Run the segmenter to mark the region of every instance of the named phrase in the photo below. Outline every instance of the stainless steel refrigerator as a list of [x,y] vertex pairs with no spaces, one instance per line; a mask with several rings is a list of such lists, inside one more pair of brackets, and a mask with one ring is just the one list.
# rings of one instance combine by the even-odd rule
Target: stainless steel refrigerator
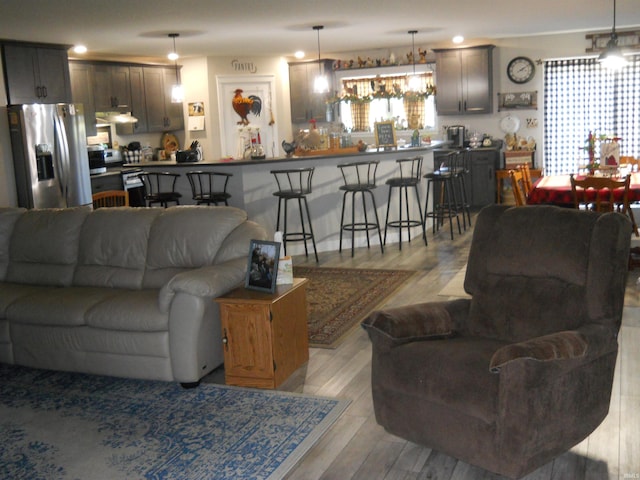
[[19,206],[27,208],[61,208],[92,204],[90,175],[82,104],[27,104],[9,106],[8,110],[18,201]]

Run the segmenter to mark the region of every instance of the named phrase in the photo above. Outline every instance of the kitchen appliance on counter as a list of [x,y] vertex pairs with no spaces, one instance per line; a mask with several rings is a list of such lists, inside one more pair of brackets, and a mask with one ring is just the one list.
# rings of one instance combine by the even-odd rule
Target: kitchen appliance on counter
[[450,146],[452,148],[465,148],[465,127],[461,125],[455,125],[447,127],[447,137],[448,141],[452,142]]
[[26,104],[7,106],[13,155],[16,184],[19,206],[27,208],[61,208],[92,204],[92,196],[83,109],[81,104]]
[[93,175],[105,173],[107,169],[105,159],[105,154],[106,154],[104,146],[100,145],[89,145],[87,148],[88,159],[89,165],[89,173]]

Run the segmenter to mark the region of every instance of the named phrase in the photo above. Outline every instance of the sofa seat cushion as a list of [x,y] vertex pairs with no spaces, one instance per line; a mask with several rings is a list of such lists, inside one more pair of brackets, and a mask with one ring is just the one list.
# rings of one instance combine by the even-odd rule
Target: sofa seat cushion
[[28,285],[5,282],[0,282],[0,318],[6,318],[6,312],[8,307],[18,299],[42,290],[47,290],[51,288],[42,286]]
[[96,305],[87,313],[86,320],[87,325],[96,328],[127,331],[146,331],[151,332],[168,330],[169,312],[160,312],[157,289],[144,289],[140,290],[121,291],[116,295]]
[[[393,390],[402,395],[409,395],[451,408],[488,423],[494,422],[497,416],[499,376],[490,372],[489,366],[492,355],[506,343],[496,340],[465,337],[458,337],[442,340],[432,340],[413,342],[391,349],[379,367],[381,377],[374,380],[373,385],[381,384],[386,389]],[[466,384],[465,395],[460,395],[459,384]]]
[[7,318],[11,323],[22,324],[59,326],[79,326],[86,325],[85,317],[90,308],[106,299],[118,295],[121,291],[114,289],[83,287],[67,287],[63,288],[52,287],[39,289],[15,300],[7,309]]

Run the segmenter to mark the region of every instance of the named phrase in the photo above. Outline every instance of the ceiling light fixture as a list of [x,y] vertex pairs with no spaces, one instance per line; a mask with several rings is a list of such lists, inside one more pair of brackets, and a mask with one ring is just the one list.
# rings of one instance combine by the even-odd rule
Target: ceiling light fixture
[[87,52],[87,47],[83,45],[77,45],[73,47],[73,52],[77,54],[83,54]]
[[314,93],[327,93],[329,90],[329,86],[327,76],[323,74],[322,69],[321,61],[320,38],[320,31],[325,27],[321,25],[317,25],[312,28],[317,31],[318,58],[318,74],[314,81]]
[[463,42],[464,41],[464,37],[461,35],[457,35],[452,38],[452,42],[455,44],[459,44]]
[[295,58],[297,59],[301,59],[305,57],[305,55],[304,51],[296,51],[294,54]]
[[420,87],[420,78],[416,75],[415,64],[415,34],[418,34],[417,30],[411,30],[407,32],[412,35],[412,57],[413,73],[409,80],[408,84],[410,91],[418,91]]
[[618,37],[615,29],[616,19],[616,0],[613,0],[613,25],[611,35],[605,49],[598,58],[598,61],[606,68],[614,70],[618,70],[624,67],[627,63],[627,61],[624,57],[621,49],[618,45]]
[[172,86],[171,95],[171,103],[182,103],[184,100],[184,90],[183,86],[180,81],[179,76],[179,71],[177,63],[178,56],[176,48],[176,39],[179,35],[179,33],[171,33],[167,35],[173,39],[173,50],[168,56],[168,58],[174,61],[175,73],[176,79],[176,83]]

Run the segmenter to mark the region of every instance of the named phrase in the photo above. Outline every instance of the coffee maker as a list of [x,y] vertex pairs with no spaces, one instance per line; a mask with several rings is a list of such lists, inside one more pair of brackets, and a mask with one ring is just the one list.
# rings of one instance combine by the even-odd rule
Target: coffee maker
[[465,134],[465,127],[461,125],[455,125],[447,127],[447,138],[451,143],[450,148],[464,148]]

